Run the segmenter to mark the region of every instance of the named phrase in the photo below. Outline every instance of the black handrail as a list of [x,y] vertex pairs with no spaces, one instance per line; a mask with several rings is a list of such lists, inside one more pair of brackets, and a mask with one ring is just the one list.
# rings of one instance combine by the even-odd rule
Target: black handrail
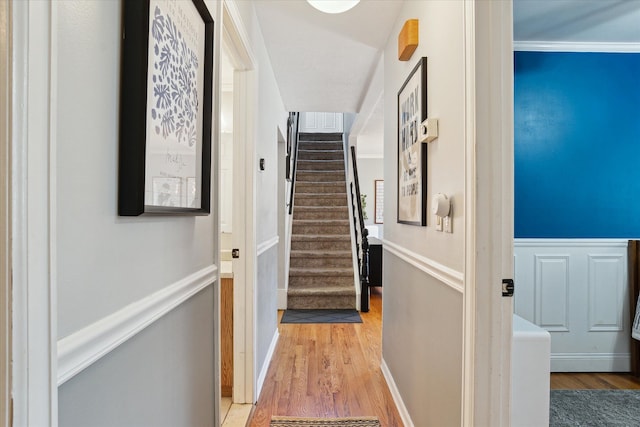
[[351,145],[351,153],[353,173],[354,178],[353,182],[356,194],[356,201],[358,218],[360,226],[360,232],[362,239],[360,251],[361,253],[360,274],[361,286],[361,311],[365,312],[369,312],[369,254],[368,231],[365,226],[359,185],[355,147]]
[[288,212],[291,216],[293,209],[293,201],[296,177],[296,169],[298,150],[299,112],[290,112],[288,120],[287,149],[287,179],[291,181],[290,194],[289,193]]

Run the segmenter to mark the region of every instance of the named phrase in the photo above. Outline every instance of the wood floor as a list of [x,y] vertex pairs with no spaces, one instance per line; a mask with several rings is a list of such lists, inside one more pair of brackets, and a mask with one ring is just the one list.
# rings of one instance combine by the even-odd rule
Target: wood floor
[[572,390],[577,389],[640,389],[640,378],[628,374],[618,373],[551,373],[551,389],[568,389]]
[[373,288],[369,313],[361,313],[363,324],[279,324],[279,340],[259,399],[247,426],[254,427],[268,427],[272,415],[316,417],[377,416],[383,426],[394,427],[403,425],[380,368],[381,356],[381,288]]

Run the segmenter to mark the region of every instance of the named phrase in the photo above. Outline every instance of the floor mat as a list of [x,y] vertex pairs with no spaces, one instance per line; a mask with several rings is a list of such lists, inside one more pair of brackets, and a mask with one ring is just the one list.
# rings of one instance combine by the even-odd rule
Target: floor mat
[[280,323],[362,323],[362,320],[358,311],[354,310],[320,309],[306,309],[302,310],[285,310]]

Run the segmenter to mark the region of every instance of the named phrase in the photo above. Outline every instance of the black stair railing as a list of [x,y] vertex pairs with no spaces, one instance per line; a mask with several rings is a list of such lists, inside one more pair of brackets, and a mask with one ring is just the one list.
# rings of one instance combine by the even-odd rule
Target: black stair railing
[[356,209],[354,209],[354,225],[356,221],[356,214],[359,227],[355,226],[356,232],[359,228],[361,238],[359,243],[356,235],[356,240],[358,248],[359,258],[360,279],[361,283],[361,311],[365,312],[369,312],[369,301],[370,297],[369,292],[369,254],[368,231],[364,224],[364,218],[361,199],[355,151],[355,147],[351,146],[351,154],[353,174],[353,182],[351,187],[352,197],[355,189],[355,199]]
[[291,182],[288,206],[288,212],[291,216],[293,209],[293,201],[296,177],[296,168],[298,152],[299,115],[299,112],[290,112],[287,124],[288,129],[287,134],[287,145],[286,168],[286,178]]

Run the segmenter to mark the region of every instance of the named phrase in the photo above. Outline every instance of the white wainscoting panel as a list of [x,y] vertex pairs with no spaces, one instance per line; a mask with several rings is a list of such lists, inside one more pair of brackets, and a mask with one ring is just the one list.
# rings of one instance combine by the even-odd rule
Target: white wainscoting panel
[[569,255],[535,255],[536,270],[535,279],[536,310],[535,311],[536,315],[534,319],[537,325],[542,327],[550,331],[568,331],[569,301]]
[[625,277],[624,260],[622,255],[589,255],[588,259],[589,265],[589,278],[588,282],[589,294],[589,313],[588,313],[590,332],[605,331],[621,332],[624,328],[624,316]]
[[551,335],[551,370],[558,372],[628,371],[630,364],[630,304],[628,295],[627,264],[627,240],[617,239],[514,239],[515,313],[549,331]]

